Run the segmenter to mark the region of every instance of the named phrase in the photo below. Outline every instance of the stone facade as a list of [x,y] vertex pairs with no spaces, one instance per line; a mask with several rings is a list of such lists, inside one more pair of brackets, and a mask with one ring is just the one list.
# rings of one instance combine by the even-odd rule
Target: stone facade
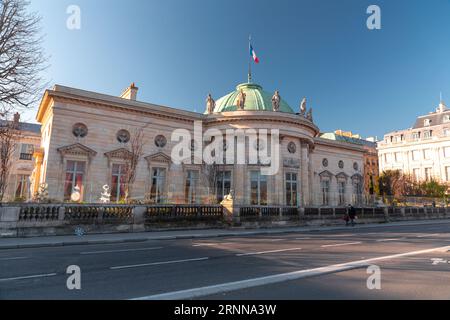
[[34,167],[33,157],[34,151],[40,148],[41,138],[40,125],[20,122],[18,127],[19,133],[11,163],[12,164],[5,194],[4,199],[5,202],[18,201],[26,201],[31,199],[33,195],[30,190],[32,176]]
[[404,173],[412,175],[417,181],[421,181],[433,179],[446,183],[450,182],[450,112],[442,101],[437,110],[426,115],[420,116],[416,119],[416,122],[412,128],[405,130],[396,131],[389,133],[384,136],[384,140],[378,143],[380,171],[393,170],[399,170]]
[[[44,182],[48,185],[49,198],[57,200],[73,200],[74,187],[79,186],[80,202],[98,202],[104,185],[109,185],[113,201],[119,201],[124,197],[118,180],[131,148],[130,141],[138,128],[142,129],[144,140],[142,157],[138,161],[136,179],[131,189],[130,198],[153,203],[216,203],[232,191],[235,203],[246,205],[283,205],[302,206],[313,205],[324,206],[345,205],[351,202],[357,202],[363,193],[364,177],[364,147],[347,143],[319,138],[319,130],[310,118],[295,112],[281,99],[279,111],[273,111],[270,94],[263,92],[260,86],[252,84],[244,84],[237,87],[246,94],[243,111],[235,105],[238,93],[232,93],[219,100],[215,109],[210,108],[215,104],[209,96],[208,103],[209,112],[202,114],[136,101],[138,89],[133,83],[120,98],[112,96],[56,85],[52,90],[47,90],[42,100],[36,119],[42,126],[41,148],[35,155],[35,164],[33,192]],[[214,128],[225,134],[226,130],[279,129],[279,151],[280,167],[275,175],[264,176],[260,174],[262,164],[227,164],[215,166],[218,177],[211,186],[209,169],[203,164],[177,164],[171,157],[173,149],[179,141],[172,141],[172,134],[177,129],[184,129],[191,133],[194,139],[194,124],[202,123],[202,133]],[[246,145],[246,156],[252,147],[248,139]],[[194,147],[193,158],[198,156]],[[270,139],[267,148],[271,148]]]

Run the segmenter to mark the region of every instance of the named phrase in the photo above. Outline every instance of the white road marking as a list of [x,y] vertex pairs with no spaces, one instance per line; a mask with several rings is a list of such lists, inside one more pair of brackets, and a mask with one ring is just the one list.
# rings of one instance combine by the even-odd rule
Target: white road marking
[[355,245],[363,243],[361,242],[353,242],[349,243],[335,244],[328,245],[324,245],[320,246],[323,248],[332,247],[338,247],[342,246]]
[[403,238],[397,239],[391,238],[393,239],[380,239],[375,241],[378,242],[384,242],[395,241],[399,241],[405,239]]
[[5,261],[14,260],[18,260],[29,259],[29,257],[11,257],[7,258],[0,258],[0,261]]
[[271,239],[270,242],[278,242],[286,240],[287,239]]
[[303,249],[301,248],[292,248],[288,249],[274,250],[268,251],[256,252],[250,253],[246,253],[236,254],[236,256],[243,256],[260,255],[274,253],[278,253],[292,251],[297,251]]
[[423,238],[428,237],[437,236],[441,235],[438,233],[434,233],[436,234],[429,234],[417,236],[417,238]]
[[82,252],[79,254],[84,255],[103,254],[108,253],[119,253],[124,252],[143,251],[156,250],[163,249],[163,247],[154,247],[150,248],[146,248],[128,249],[114,250],[100,251]]
[[0,279],[0,282],[12,281],[19,280],[30,279],[46,277],[56,276],[58,274],[54,273],[50,273],[52,274],[44,274],[28,276],[23,276],[19,277],[9,278]]
[[216,294],[272,284],[295,280],[319,275],[330,274],[364,267],[377,261],[387,260],[416,255],[424,254],[437,251],[450,250],[450,246],[442,247],[404,253],[368,259],[333,265],[311,269],[301,270],[293,272],[244,280],[197,288],[147,296],[134,299],[132,300],[178,300],[189,299],[208,296]]
[[234,243],[200,243],[198,244],[193,244],[193,247],[212,246],[214,246],[229,245]]
[[143,264],[130,265],[124,266],[120,266],[110,267],[111,270],[115,270],[133,268],[143,267],[154,266],[172,264],[190,262],[200,261],[204,261],[209,259],[209,257],[201,257],[203,258],[199,258],[180,260],[158,262]]
[[306,237],[302,238],[295,238],[295,240],[307,240],[312,238],[309,237]]

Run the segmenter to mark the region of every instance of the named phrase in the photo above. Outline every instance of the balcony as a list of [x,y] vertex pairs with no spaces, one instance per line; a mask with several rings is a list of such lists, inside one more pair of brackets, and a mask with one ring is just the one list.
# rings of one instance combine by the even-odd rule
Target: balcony
[[20,160],[22,160],[31,161],[33,158],[33,154],[25,153],[21,153],[20,156]]

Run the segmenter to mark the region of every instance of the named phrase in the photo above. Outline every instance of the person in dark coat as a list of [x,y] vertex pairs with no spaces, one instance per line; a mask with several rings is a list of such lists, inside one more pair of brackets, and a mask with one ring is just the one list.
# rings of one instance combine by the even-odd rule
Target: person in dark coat
[[348,226],[350,222],[352,226],[355,226],[356,213],[356,209],[351,205],[349,205],[348,212],[348,217],[347,224]]

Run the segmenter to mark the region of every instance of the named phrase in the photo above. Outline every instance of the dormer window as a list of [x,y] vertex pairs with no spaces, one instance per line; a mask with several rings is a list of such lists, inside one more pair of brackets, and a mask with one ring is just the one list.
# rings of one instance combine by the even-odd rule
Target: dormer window
[[432,121],[431,119],[425,119],[424,122],[424,126],[430,126]]

